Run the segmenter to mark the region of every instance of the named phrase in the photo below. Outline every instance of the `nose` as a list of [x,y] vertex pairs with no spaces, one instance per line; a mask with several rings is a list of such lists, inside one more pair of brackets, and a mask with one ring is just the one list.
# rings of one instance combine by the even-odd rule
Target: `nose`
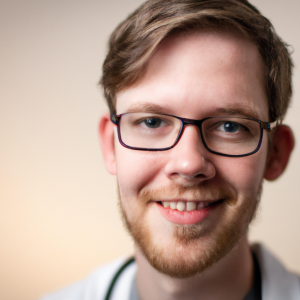
[[192,182],[199,182],[213,178],[216,174],[216,170],[214,164],[208,159],[213,156],[204,146],[201,139],[198,127],[191,125],[186,125],[179,141],[175,147],[169,150],[169,154],[168,161],[165,167],[165,173],[170,179],[174,180],[178,183],[182,183],[188,180]]

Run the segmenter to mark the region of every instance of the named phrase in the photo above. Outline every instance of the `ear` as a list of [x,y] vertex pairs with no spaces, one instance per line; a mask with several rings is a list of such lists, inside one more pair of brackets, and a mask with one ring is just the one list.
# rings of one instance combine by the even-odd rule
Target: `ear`
[[274,180],[278,178],[284,171],[287,165],[292,151],[294,147],[294,138],[292,130],[288,126],[284,125],[280,125],[276,127],[270,142],[270,146],[268,158],[264,175],[264,178],[268,180]]
[[101,118],[99,124],[99,129],[98,127],[99,132],[100,142],[103,156],[107,171],[112,175],[116,175],[116,162],[115,155],[114,134],[114,129],[115,125],[111,122],[109,113],[105,113]]

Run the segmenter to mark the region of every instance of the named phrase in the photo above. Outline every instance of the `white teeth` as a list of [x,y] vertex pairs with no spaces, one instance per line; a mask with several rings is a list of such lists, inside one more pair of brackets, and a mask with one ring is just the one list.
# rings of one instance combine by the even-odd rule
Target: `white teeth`
[[177,202],[170,202],[170,208],[173,209],[177,209]]
[[164,203],[163,201],[163,206],[166,208],[170,206],[170,202],[165,201]]
[[187,202],[186,205],[186,209],[187,211],[191,211],[196,209],[196,203],[194,202]]
[[181,201],[180,200],[177,204],[177,210],[180,211],[184,211],[185,209],[185,203]]
[[176,202],[172,201],[162,201],[162,205],[166,208],[170,207],[171,209],[181,211],[185,211],[200,210],[208,206],[209,204],[209,203],[204,201],[200,202],[188,202],[180,201]]

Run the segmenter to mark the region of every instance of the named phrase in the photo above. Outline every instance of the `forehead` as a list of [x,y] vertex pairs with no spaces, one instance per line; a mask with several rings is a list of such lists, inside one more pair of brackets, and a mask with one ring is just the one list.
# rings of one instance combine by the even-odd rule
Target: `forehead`
[[266,120],[268,116],[268,110],[264,76],[264,65],[260,53],[254,43],[237,32],[229,31],[203,30],[202,29],[173,34],[165,39],[157,48],[148,63],[144,76],[134,84],[117,93],[117,114],[135,110],[141,110],[145,107],[154,106],[161,107],[162,112],[190,118],[197,118],[204,117],[208,114],[213,114],[221,109],[228,110],[245,110],[254,117]]

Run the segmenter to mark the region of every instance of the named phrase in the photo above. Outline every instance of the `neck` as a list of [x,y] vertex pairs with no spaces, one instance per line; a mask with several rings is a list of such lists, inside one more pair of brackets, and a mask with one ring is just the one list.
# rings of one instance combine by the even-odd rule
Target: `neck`
[[199,299],[199,295],[201,295],[201,299],[210,300],[220,299],[225,300],[229,299],[240,300],[248,293],[252,286],[254,274],[253,262],[249,244],[245,235],[238,243],[230,253],[218,261],[209,269],[195,276],[184,279],[177,279],[161,273],[152,267],[137,247],[135,255],[138,267],[137,276],[137,289],[141,300],[159,299],[172,300],[182,299],[189,300]]

